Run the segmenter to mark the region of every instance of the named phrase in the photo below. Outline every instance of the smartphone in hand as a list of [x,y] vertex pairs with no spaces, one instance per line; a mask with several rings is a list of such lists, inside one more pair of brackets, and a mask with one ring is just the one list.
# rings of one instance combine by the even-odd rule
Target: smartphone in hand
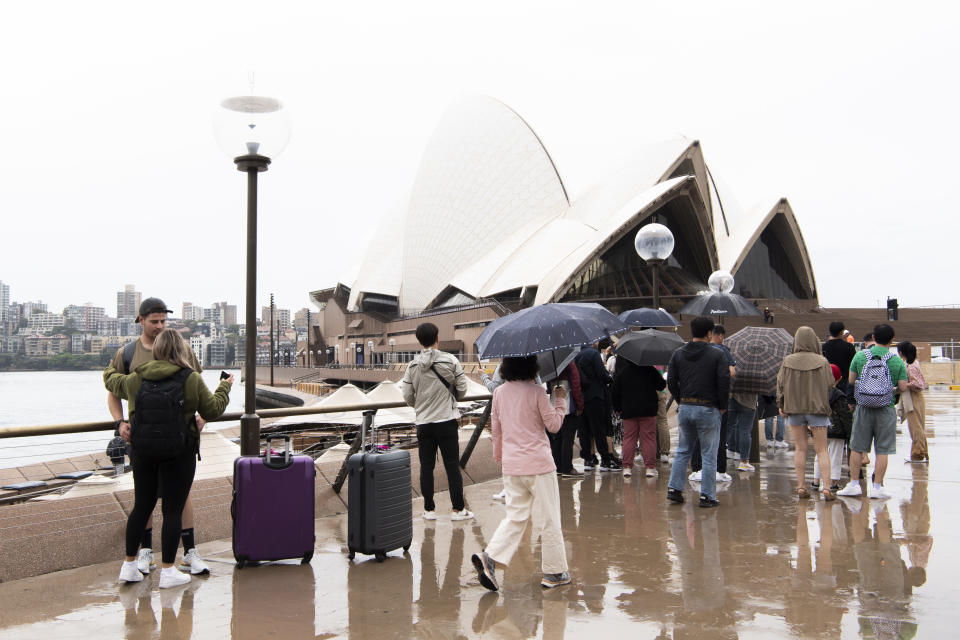
[[221,371],[220,378],[220,380],[224,380],[229,378],[231,376],[225,371]]

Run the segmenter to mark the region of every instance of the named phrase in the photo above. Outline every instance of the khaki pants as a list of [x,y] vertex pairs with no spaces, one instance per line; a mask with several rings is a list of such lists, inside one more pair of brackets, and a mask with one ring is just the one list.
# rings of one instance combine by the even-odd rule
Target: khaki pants
[[657,445],[660,456],[669,455],[671,446],[670,439],[670,432],[666,407],[668,400],[668,394],[664,393],[659,393],[659,404],[657,418]]
[[484,551],[496,562],[508,565],[518,547],[528,522],[534,514],[535,508],[534,526],[540,529],[534,532],[534,539],[539,536],[541,540],[542,572],[546,574],[565,573],[568,569],[560,521],[559,490],[555,472],[528,476],[503,475],[505,493],[506,514]]
[[924,459],[928,459],[928,454],[927,441],[925,433],[925,399],[923,393],[911,390],[910,392],[914,410],[907,414],[907,422],[912,442],[911,451],[911,459],[917,460]]

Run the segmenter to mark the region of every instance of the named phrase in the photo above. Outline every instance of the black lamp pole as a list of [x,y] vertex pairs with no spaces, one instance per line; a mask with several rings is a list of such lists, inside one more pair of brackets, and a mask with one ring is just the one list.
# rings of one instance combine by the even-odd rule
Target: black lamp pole
[[307,311],[307,348],[306,365],[309,369],[311,365],[310,359],[311,349],[311,313],[309,309]]
[[246,284],[246,320],[245,395],[244,412],[241,417],[241,455],[259,455],[260,419],[256,412],[256,339],[257,335],[255,306],[256,296],[257,252],[257,208],[258,190],[257,173],[266,171],[271,161],[268,157],[251,154],[237,157],[233,159],[239,171],[247,173],[247,261]]
[[653,309],[660,309],[660,298],[659,271],[664,260],[651,258],[648,261],[651,265],[653,288]]

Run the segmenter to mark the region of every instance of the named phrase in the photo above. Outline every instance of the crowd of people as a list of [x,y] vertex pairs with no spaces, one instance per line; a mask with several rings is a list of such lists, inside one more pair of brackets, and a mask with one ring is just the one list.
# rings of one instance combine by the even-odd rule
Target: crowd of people
[[[683,504],[689,482],[702,508],[718,507],[716,483],[733,481],[726,468],[731,461],[741,473],[756,471],[749,461],[755,419],[763,418],[767,445],[772,450],[789,448],[783,433],[788,426],[793,444],[796,495],[805,500],[817,490],[826,502],[840,496],[866,496],[860,476],[871,447],[876,459],[868,491],[869,498],[881,500],[891,496],[883,486],[889,456],[896,453],[897,414],[910,425],[912,444],[909,462],[929,462],[924,431],[923,377],[913,344],[901,341],[893,352],[894,329],[882,323],[863,339],[864,347],[858,351],[841,321],[830,323],[830,337],[823,343],[811,327],[799,327],[794,337],[792,352],[783,360],[776,378],[776,393],[771,397],[736,390],[736,360],[724,344],[725,329],[706,316],[690,321],[691,340],[674,352],[666,368],[637,364],[611,353],[610,345],[599,342],[585,347],[543,394],[535,356],[504,359],[493,379],[484,379],[493,392],[492,429],[494,456],[503,467],[507,514],[485,549],[472,557],[480,582],[488,589],[497,590],[496,567],[510,562],[533,508],[542,513],[543,587],[565,584],[570,580],[564,554],[557,502],[557,477],[577,477],[594,470],[632,476],[635,460],[642,460],[645,477],[657,477],[657,461],[668,461],[669,435],[658,430],[658,422],[666,423],[666,407],[677,402],[678,441],[668,480],[667,501]],[[573,467],[573,434],[579,434],[584,472]],[[808,484],[806,472],[808,444],[811,440],[815,454],[813,480]],[[614,440],[618,421],[622,426],[622,458],[617,456]],[[849,456],[849,481],[841,488],[843,462]]]

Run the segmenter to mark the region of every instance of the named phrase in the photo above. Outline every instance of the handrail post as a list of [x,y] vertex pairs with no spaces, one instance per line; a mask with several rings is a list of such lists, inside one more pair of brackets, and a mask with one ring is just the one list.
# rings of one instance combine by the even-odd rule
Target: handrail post
[[333,491],[339,494],[346,479],[348,472],[348,467],[350,458],[361,450],[367,431],[368,427],[372,427],[372,421],[375,410],[364,412],[360,430],[356,434],[349,450],[342,463],[332,487]]
[[465,469],[468,462],[483,430],[490,416],[492,405],[492,397],[487,403],[476,425],[470,440],[465,448],[460,460],[460,468]]

